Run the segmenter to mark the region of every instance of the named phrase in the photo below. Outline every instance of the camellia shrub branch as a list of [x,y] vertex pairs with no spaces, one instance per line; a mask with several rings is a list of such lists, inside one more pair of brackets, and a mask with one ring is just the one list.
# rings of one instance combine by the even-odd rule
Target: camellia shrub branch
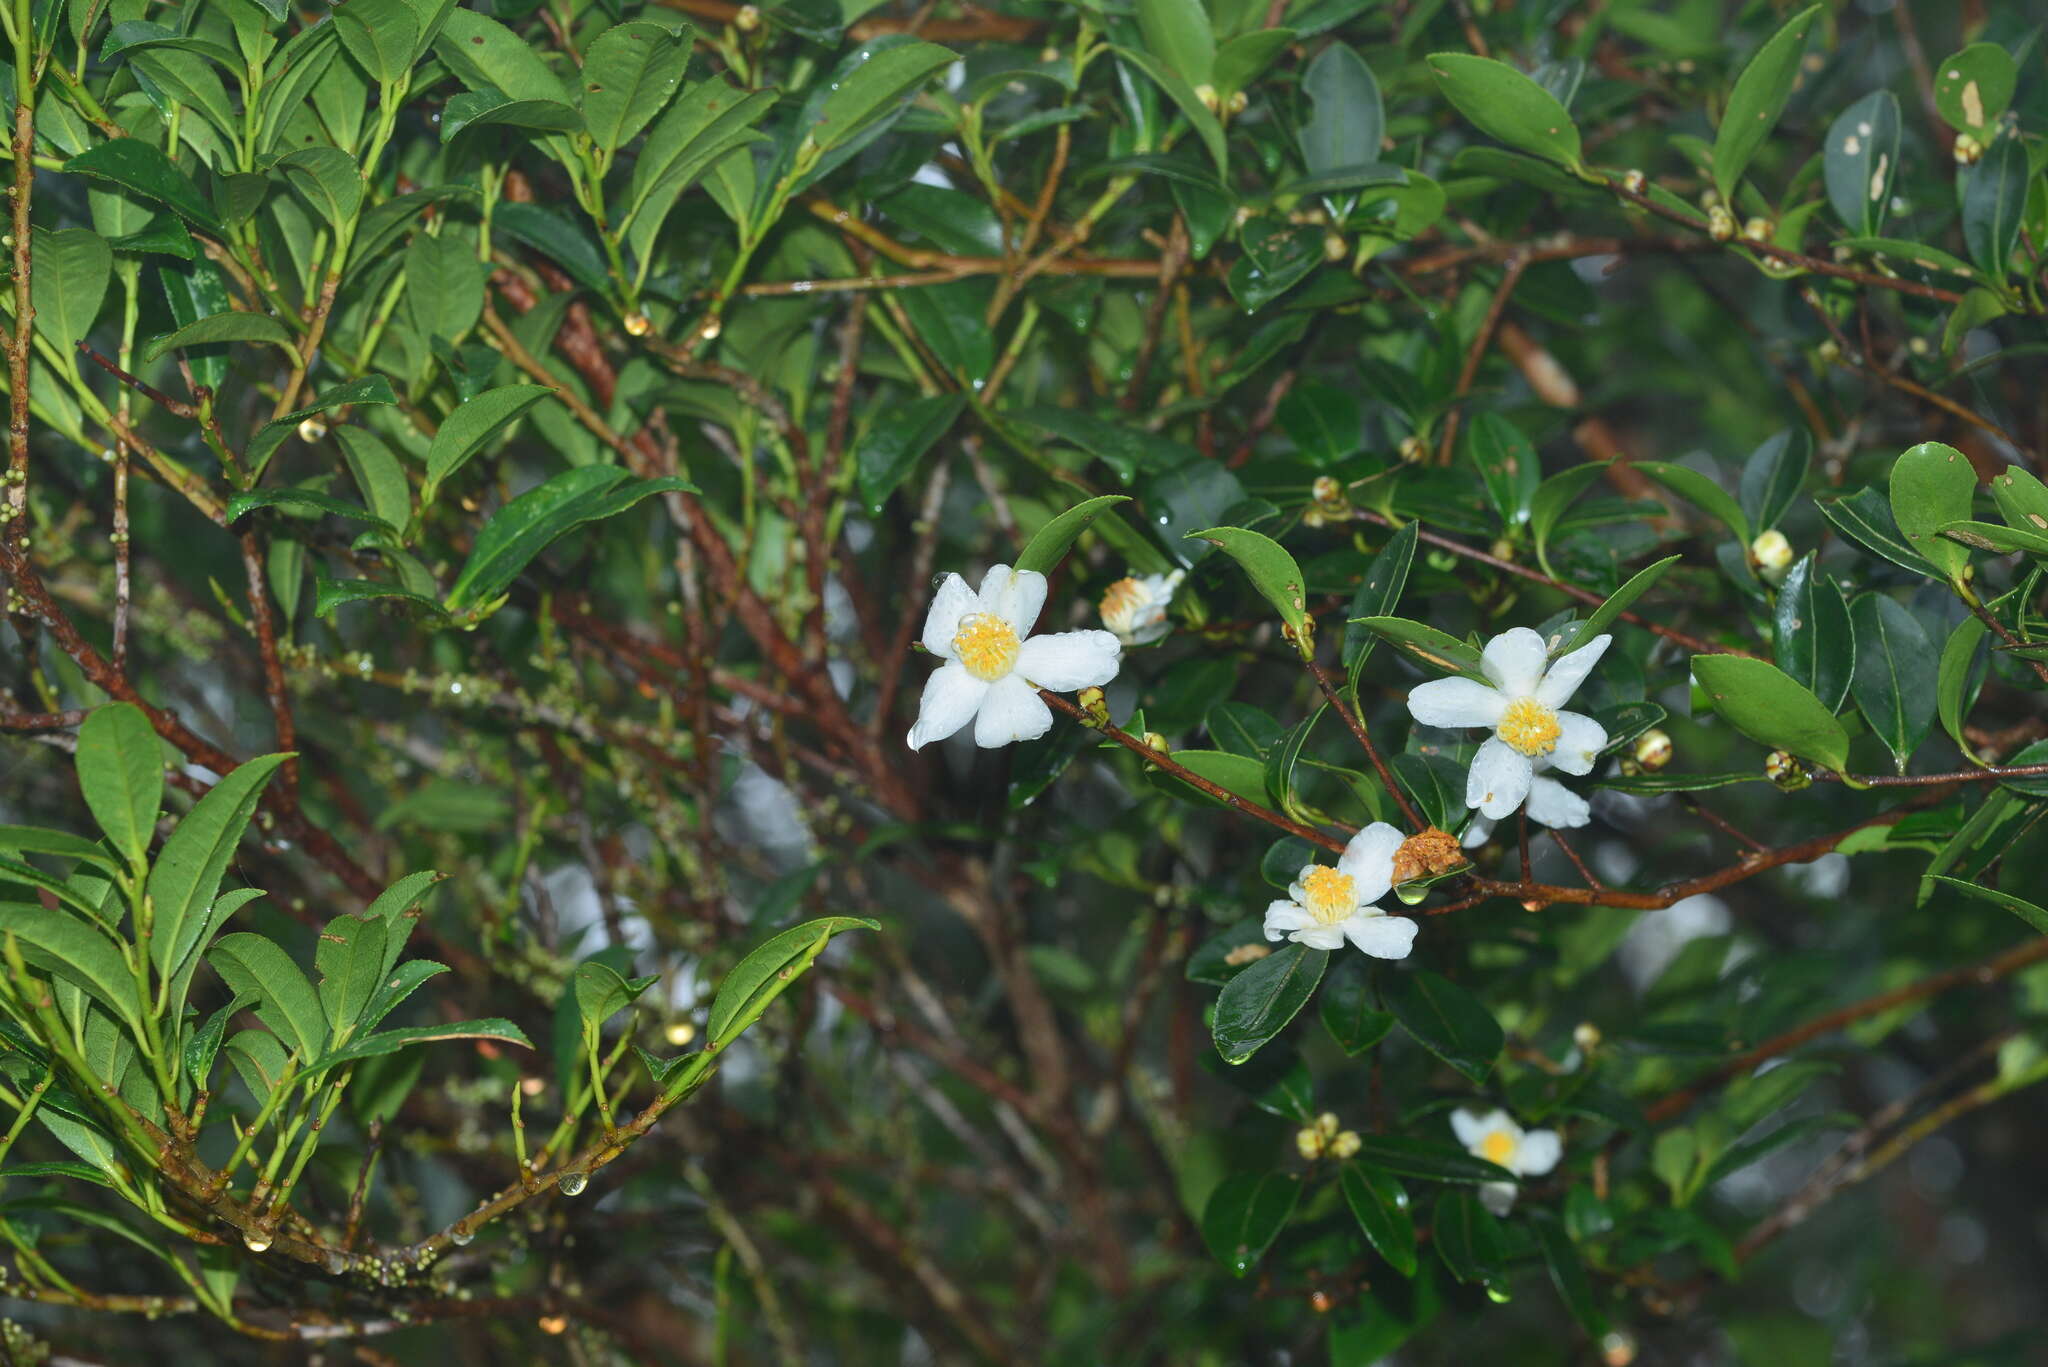
[[0,1236],[9,1362],[177,1351],[246,1362],[356,1339],[364,1360],[1332,1362],[1500,1356],[1548,1342],[1558,1360],[1661,1361],[1724,1342],[1745,1363],[2004,1350],[2038,1309],[2038,1181],[2020,1161],[2048,1079],[2048,619],[2048,413],[2041,361],[2048,190],[2040,32],[2022,6],[1532,5],[1305,0],[966,5],[204,0],[0,0],[8,51],[7,455],[0,511]]

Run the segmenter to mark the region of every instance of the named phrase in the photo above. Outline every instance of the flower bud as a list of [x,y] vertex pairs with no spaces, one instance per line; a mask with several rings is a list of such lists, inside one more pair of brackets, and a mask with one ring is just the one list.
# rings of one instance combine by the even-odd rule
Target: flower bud
[[1107,725],[1110,719],[1104,691],[1100,686],[1090,686],[1082,690],[1077,696],[1078,704],[1086,716],[1086,724],[1098,727]]
[[746,4],[739,9],[732,20],[733,26],[743,33],[752,33],[760,28],[762,21],[761,11],[754,4]]
[[1143,737],[1143,742],[1149,748],[1160,754],[1165,755],[1170,753],[1170,742],[1163,734],[1153,731],[1147,731]]
[[1341,262],[1349,252],[1348,244],[1341,234],[1333,231],[1325,234],[1323,241],[1323,250],[1326,261],[1332,263]]
[[1401,440],[1398,449],[1399,458],[1405,463],[1416,464],[1424,461],[1428,453],[1425,445],[1419,437],[1411,434]]
[[1342,482],[1329,475],[1318,475],[1312,483],[1311,494],[1313,501],[1327,512],[1340,515],[1349,509]]
[[1625,1331],[1618,1330],[1605,1334],[1600,1341],[1601,1362],[1607,1367],[1631,1367],[1637,1355],[1637,1343],[1633,1336]]
[[1728,242],[1735,236],[1736,226],[1732,214],[1723,206],[1716,204],[1708,210],[1708,229],[1710,237],[1717,242]]
[[1582,1022],[1574,1028],[1573,1039],[1575,1046],[1584,1054],[1590,1055],[1600,1047],[1603,1039],[1602,1032],[1592,1022]]
[[645,314],[637,310],[626,315],[622,321],[623,326],[628,335],[636,338],[647,336],[653,326]]
[[1803,789],[1811,783],[1810,776],[1787,751],[1774,750],[1766,757],[1764,768],[1766,776],[1783,791],[1791,792]]
[[670,1023],[666,1028],[664,1034],[667,1041],[672,1047],[680,1048],[688,1045],[694,1038],[696,1034],[695,1026],[688,1020],[679,1020]]
[[302,441],[310,443],[323,439],[328,433],[328,426],[317,416],[309,416],[298,423],[297,434]]
[[1760,216],[1753,216],[1744,223],[1743,232],[1744,238],[1750,241],[1760,243],[1768,241],[1773,227],[1769,220]]
[[1644,193],[1646,182],[1646,177],[1640,169],[1630,169],[1625,174],[1623,180],[1623,188],[1632,194],[1639,195]]
[[1323,1155],[1325,1144],[1324,1136],[1315,1127],[1305,1127],[1298,1130],[1296,1136],[1297,1149],[1303,1159],[1311,1162],[1319,1160]]
[[1247,93],[1241,90],[1233,93],[1228,102],[1227,107],[1228,112],[1232,115],[1243,113],[1248,106],[1248,98]]
[[1635,762],[1641,769],[1653,772],[1663,769],[1669,762],[1673,753],[1673,743],[1668,734],[1661,730],[1652,728],[1639,736],[1634,745],[1632,755]]
[[1334,1113],[1326,1111],[1318,1115],[1315,1122],[1316,1130],[1327,1139],[1336,1136],[1341,1123]]
[[1340,1160],[1348,1159],[1358,1153],[1362,1146],[1361,1137],[1353,1130],[1343,1130],[1332,1138],[1327,1149],[1331,1156]]
[[1220,99],[1218,93],[1212,85],[1205,83],[1195,87],[1194,93],[1197,99],[1202,105],[1213,113],[1218,111],[1220,106]]
[[1749,558],[1761,577],[1774,585],[1782,580],[1794,562],[1795,554],[1790,542],[1783,533],[1774,528],[1763,532],[1754,539],[1749,549]]
[[1841,350],[1839,345],[1832,337],[1819,343],[1816,349],[1816,356],[1823,364],[1830,365],[1836,364],[1841,359]]
[[1969,166],[1976,164],[1982,157],[1984,149],[1981,143],[1972,135],[1965,133],[1957,136],[1953,149],[1953,158],[1958,165]]

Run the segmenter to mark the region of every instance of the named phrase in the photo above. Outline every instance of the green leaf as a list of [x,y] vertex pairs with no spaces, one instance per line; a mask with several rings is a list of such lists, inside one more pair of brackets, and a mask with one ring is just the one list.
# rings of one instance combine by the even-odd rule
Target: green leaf
[[236,996],[213,1013],[187,1040],[183,1053],[184,1068],[194,1087],[203,1090],[209,1089],[213,1067],[227,1028],[234,1016],[249,1005],[247,999]]
[[1250,965],[1226,984],[1216,1002],[1212,1030],[1215,1045],[1226,1063],[1242,1064],[1286,1027],[1313,993],[1327,965],[1328,953],[1292,942]]
[[316,943],[316,966],[321,976],[317,994],[325,1017],[335,1038],[341,1038],[357,1025],[382,983],[390,928],[385,919],[345,913],[329,920]]
[[1098,515],[1118,504],[1130,501],[1126,495],[1104,495],[1088,499],[1051,518],[1032,536],[1015,562],[1014,569],[1048,573],[1060,563],[1075,540]]
[[423,612],[431,619],[444,622],[450,615],[438,600],[406,590],[394,584],[359,579],[333,580],[321,575],[316,575],[315,617],[327,617],[342,605],[382,599],[395,599]]
[[1890,506],[1898,529],[1914,552],[1931,564],[1953,584],[1960,584],[1962,572],[1969,562],[1968,549],[1939,535],[1943,525],[1969,519],[1978,479],[1968,458],[1951,446],[1936,442],[1923,442],[1901,454],[1891,469],[1889,487]]
[[1225,1176],[1211,1193],[1200,1220],[1204,1240],[1217,1259],[1237,1277],[1244,1277],[1258,1263],[1293,1213],[1301,1195],[1301,1182],[1289,1173],[1273,1171],[1261,1173],[1236,1172]]
[[1407,1192],[1392,1174],[1369,1165],[1353,1163],[1340,1168],[1339,1181],[1348,1206],[1370,1245],[1403,1277],[1414,1277],[1417,1265],[1416,1236]]
[[341,448],[350,472],[372,513],[394,528],[403,528],[412,516],[411,487],[397,457],[374,432],[356,425],[335,428],[333,434]]
[[1256,312],[1297,285],[1323,262],[1322,230],[1311,225],[1298,225],[1274,216],[1254,218],[1239,231],[1242,254],[1230,271],[1226,281],[1234,298],[1246,313]]
[[1112,49],[1120,59],[1135,67],[1161,88],[1185,116],[1210,155],[1220,179],[1228,181],[1228,153],[1222,126],[1214,112],[1205,105],[1191,84],[1150,54],[1122,46],[1116,46]]
[[412,7],[403,0],[352,0],[331,10],[335,35],[345,50],[380,84],[389,85],[411,69],[421,36]]
[[1600,462],[1575,466],[1543,480],[1530,500],[1530,529],[1541,567],[1556,577],[1546,557],[1549,542],[1565,512],[1586,488],[1607,471],[1608,463]]
[[422,507],[431,503],[441,484],[464,466],[486,443],[535,404],[555,393],[551,387],[516,384],[486,390],[460,404],[439,427],[430,445],[426,460],[426,477],[420,500]]
[[2048,533],[1978,521],[1965,520],[1943,524],[1938,530],[1942,536],[1961,545],[1980,548],[2003,554],[2021,552],[2037,555],[2048,555]]
[[857,474],[863,499],[871,514],[880,515],[890,494],[913,472],[923,455],[948,432],[967,404],[966,395],[952,392],[887,405],[860,441],[856,452]]
[[[444,964],[424,959],[415,959],[385,970],[385,974],[359,1020],[359,1029],[372,1029],[426,982],[451,970]],[[399,941],[395,933],[390,939],[386,952]]]
[[1932,882],[1947,886],[1964,895],[1990,904],[2016,916],[2038,933],[2048,934],[2048,909],[2009,892],[1984,886],[1976,881],[1940,875],[1930,875]]
[[1305,167],[1312,177],[1323,177],[1381,161],[1385,119],[1382,95],[1369,67],[1351,45],[1340,41],[1330,43],[1310,62],[1302,79],[1302,91],[1313,104],[1314,113],[1301,124],[1298,141]]
[[1961,226],[1972,259],[1992,282],[2001,281],[2009,272],[2010,262],[2027,204],[2031,177],[2028,154],[2016,134],[1993,140],[1976,166],[1969,168],[1961,189]]
[[1930,728],[1936,711],[1937,675],[1935,652],[1921,625],[1905,607],[1882,593],[1861,595],[1850,607],[1856,642],[1856,664],[1852,686],[1858,706],[1874,731],[1893,753],[1897,772],[1903,774],[1911,756]]
[[1674,493],[1699,507],[1727,525],[1746,548],[1753,538],[1750,524],[1740,505],[1709,477],[1687,467],[1665,462],[1630,461],[1630,468],[1648,476]]
[[1930,577],[1939,577],[1940,573],[1904,539],[1885,497],[1873,488],[1865,487],[1852,495],[1830,499],[1816,499],[1816,504],[1828,522],[1844,535],[1869,551],[1917,573]]
[[657,22],[636,21],[619,24],[600,34],[586,49],[579,84],[584,122],[597,149],[607,157],[633,139],[664,108],[680,86],[690,56],[692,32],[686,24],[679,32]]
[[1989,142],[1989,133],[2010,102],[2017,84],[2018,66],[2010,52],[1995,42],[1977,42],[1963,48],[1940,64],[1934,80],[1934,98],[1938,114],[1957,131],[1974,135],[1982,142]]
[[1780,586],[1774,610],[1774,638],[1776,663],[1787,675],[1813,693],[1830,712],[1838,712],[1849,692],[1856,656],[1856,639],[1848,604],[1834,578],[1819,568],[1817,552],[1810,552],[1793,566]]
[[724,979],[713,1002],[706,1025],[707,1049],[722,1047],[751,1024],[789,983],[807,969],[833,935],[852,929],[880,930],[880,922],[861,917],[829,916],[811,920],[777,934],[748,954]]
[[[1318,1010],[1326,1030],[1348,1055],[1358,1057],[1382,1040],[1395,1024],[1393,1014],[1375,1009],[1366,972],[1355,962],[1340,965],[1329,975],[1322,988]],[[1291,837],[1280,845],[1292,843],[1293,847],[1278,873],[1267,878],[1277,887],[1288,887],[1305,863],[1312,862],[1313,852],[1305,843]]]
[[1479,649],[1425,624],[1408,619],[1387,616],[1352,619],[1354,624],[1387,641],[1404,654],[1429,668],[1487,682],[1481,666],[1481,653]]
[[1734,655],[1694,655],[1691,670],[1717,711],[1741,732],[1761,744],[1811,760],[1839,773],[1847,769],[1848,737],[1839,720],[1809,689],[1767,662]]
[[1562,657],[1606,631],[1619,616],[1654,585],[1683,556],[1673,555],[1645,567],[1634,575],[1604,601],[1559,644],[1553,653],[1555,657]]
[[1794,16],[1757,50],[1733,87],[1716,136],[1712,157],[1713,176],[1723,204],[1735,202],[1735,188],[1754,156],[1771,134],[1798,80],[1800,62],[1811,25],[1825,7],[1818,4]]
[[1464,53],[1441,52],[1429,55],[1426,62],[1440,89],[1465,118],[1494,139],[1577,172],[1582,168],[1580,134],[1567,111],[1549,91],[1505,63]]
[[[1265,760],[1261,758],[1217,750],[1187,749],[1173,751],[1172,758],[1182,767],[1238,796],[1262,805],[1268,801]],[[1182,798],[1211,804],[1216,800],[1176,776],[1148,768],[1148,776],[1159,788]]]
[[1759,533],[1777,525],[1802,492],[1811,463],[1812,439],[1804,427],[1778,432],[1761,443],[1745,463],[1739,486],[1739,503],[1751,527]]
[[222,936],[205,955],[232,992],[255,1002],[254,1012],[287,1049],[305,1062],[317,1059],[328,1038],[328,1023],[319,997],[299,966],[273,941],[261,935],[243,932]]
[[247,491],[237,495],[228,502],[225,511],[225,518],[230,524],[260,507],[280,507],[302,509],[319,514],[331,515],[374,525],[383,530],[395,533],[398,529],[360,507],[317,490],[290,488],[272,488]]
[[627,979],[603,962],[592,960],[578,965],[572,975],[571,987],[586,1037],[591,1037],[615,1014],[629,1006],[659,979],[657,974]]
[[1432,971],[1417,968],[1382,976],[1382,999],[1405,1031],[1474,1084],[1483,1082],[1505,1045],[1504,1035],[1497,1021],[1476,996]]
[[[272,457],[285,441],[297,433],[300,424],[304,419],[341,407],[362,404],[394,404],[398,401],[389,381],[380,375],[371,375],[347,383],[316,398],[308,405],[266,424],[252,437],[244,451],[244,463],[253,478],[259,476]],[[394,528],[404,525],[402,518],[392,523]]]
[[1937,713],[1945,730],[1966,757],[1974,757],[1976,751],[1964,733],[1964,726],[1983,679],[1981,643],[1989,630],[1980,619],[1970,617],[1963,620],[1950,635],[1942,650],[1937,677]]
[[620,514],[653,494],[665,492],[694,492],[696,487],[676,477],[634,479],[617,466],[595,465],[570,469],[506,503],[479,531],[471,554],[447,595],[446,606],[452,614],[486,605],[498,597],[537,554],[576,527]]
[[302,149],[281,159],[276,165],[294,189],[338,232],[354,222],[362,205],[365,189],[361,171],[353,158],[338,148],[317,146]]
[[1533,1215],[1530,1223],[1553,1281],[1567,1309],[1588,1335],[1596,1340],[1608,1332],[1608,1321],[1597,1302],[1580,1253],[1555,1217],[1546,1211]]
[[1454,1190],[1438,1198],[1432,1227],[1433,1243],[1448,1269],[1461,1282],[1488,1282],[1499,1277],[1507,1256],[1506,1238],[1498,1219],[1486,1210],[1474,1193]]
[[833,84],[823,99],[807,110],[806,140],[821,154],[849,141],[879,120],[891,114],[934,75],[957,60],[957,54],[941,46],[889,34],[854,51],[842,63],[839,71],[847,73]]
[[2010,466],[1991,480],[1990,485],[1997,506],[2004,521],[2013,529],[2035,533],[2048,534],[2048,487],[2030,473],[2017,466]]
[[1532,500],[1541,480],[1540,462],[1530,441],[1516,426],[1497,413],[1481,412],[1466,426],[1461,448],[1477,469],[1486,493],[1505,526],[1512,529],[1529,519]]
[[226,774],[204,795],[167,838],[152,867],[146,890],[156,913],[150,947],[152,959],[161,975],[171,978],[198,950],[208,908],[214,905],[220,882],[272,773],[290,756],[275,753],[250,759]]
[[406,309],[415,331],[424,339],[439,339],[458,344],[478,322],[484,306],[487,269],[476,257],[476,245],[448,231],[439,236],[417,234],[404,255]]
[[645,263],[662,226],[679,196],[717,163],[760,136],[751,130],[776,103],[775,91],[740,92],[716,77],[690,87],[653,125],[635,160],[618,221],[635,256]]
[[356,1039],[319,1059],[308,1072],[314,1076],[341,1065],[396,1052],[417,1043],[464,1039],[490,1039],[532,1048],[531,1042],[516,1024],[502,1018],[485,1018],[433,1026],[409,1027],[379,1032]]
[[144,360],[153,361],[170,351],[187,347],[237,342],[273,344],[293,356],[291,334],[281,322],[267,315],[249,312],[231,311],[201,318],[151,342],[143,351]]
[[66,832],[19,826],[0,826],[0,849],[13,852],[46,854],[86,863],[111,875],[119,872],[122,865],[97,843]]
[[143,711],[132,703],[116,702],[96,708],[79,727],[75,763],[83,798],[110,844],[128,858],[130,866],[139,873],[146,865],[148,848],[162,803],[164,763],[161,743]]
[[494,89],[462,92],[450,97],[443,109],[440,127],[442,143],[450,143],[464,131],[481,128],[510,128],[543,133],[564,133],[580,129],[583,121],[577,110],[568,104],[546,99],[513,99]]
[[28,965],[82,988],[141,1037],[135,979],[106,933],[74,914],[29,904],[0,902],[0,939],[11,934],[16,940]]
[[1364,577],[1349,606],[1341,659],[1353,687],[1380,636],[1360,624],[1362,619],[1387,617],[1398,605],[1406,585],[1420,528],[1413,520],[1396,530],[1370,563]]
[[99,144],[67,160],[63,169],[68,174],[80,174],[111,182],[146,199],[163,204],[194,227],[215,236],[222,235],[222,226],[196,185],[163,152],[134,138],[118,137]]
[[87,228],[70,228],[53,231],[33,229],[32,296],[36,327],[60,353],[67,356],[89,331],[102,305],[111,276],[113,261],[112,251],[105,241]]
[[1136,0],[1137,18],[1147,51],[1191,87],[1212,83],[1216,44],[1209,16],[1200,0]]
[[1216,527],[1185,534],[1217,545],[1239,563],[1258,590],[1275,609],[1293,633],[1298,647],[1306,654],[1312,649],[1312,641],[1304,629],[1308,619],[1305,600],[1304,578],[1292,555],[1271,539],[1257,532],[1233,527]]
[[1825,185],[1831,206],[1851,234],[1874,238],[1882,229],[1898,166],[1901,129],[1898,101],[1890,91],[1878,90],[1853,103],[1833,122],[1825,138],[1823,160]]
[[1471,1184],[1504,1182],[1514,1184],[1520,1180],[1506,1169],[1470,1154],[1463,1148],[1440,1141],[1393,1135],[1364,1135],[1356,1161],[1402,1176],[1438,1182]]
[[573,97],[531,44],[498,21],[466,8],[450,9],[435,43],[435,50],[454,75],[470,90],[495,90],[515,100],[546,100],[573,106]]

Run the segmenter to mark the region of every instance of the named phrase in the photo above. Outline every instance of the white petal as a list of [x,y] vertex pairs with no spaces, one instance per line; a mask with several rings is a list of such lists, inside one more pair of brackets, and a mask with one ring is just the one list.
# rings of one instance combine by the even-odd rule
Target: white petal
[[[1462,848],[1473,849],[1485,844],[1492,834],[1496,824],[1491,818],[1475,815],[1466,825],[1460,842]],[[1534,792],[1534,785],[1532,781],[1532,797]]]
[[1047,582],[1044,574],[1028,570],[1013,570],[1009,565],[999,565],[991,567],[983,580],[978,593],[982,610],[996,613],[1009,623],[1020,637],[1027,635],[1038,617],[1047,595]]
[[1289,940],[1317,949],[1328,951],[1341,948],[1345,942],[1344,931],[1340,925],[1311,924],[1288,935]]
[[1476,681],[1460,677],[1451,677],[1423,683],[1410,691],[1407,704],[1412,716],[1422,724],[1444,728],[1491,727],[1499,722],[1508,702],[1501,693]]
[[1307,910],[1291,900],[1275,900],[1269,903],[1264,920],[1264,934],[1267,941],[1278,941],[1287,933],[1314,924],[1314,918]]
[[1570,711],[1556,713],[1560,731],[1555,748],[1548,758],[1550,767],[1572,775],[1583,775],[1590,772],[1599,753],[1607,745],[1608,737],[1604,727],[1590,717]]
[[1033,684],[1057,692],[1067,692],[1108,683],[1118,672],[1121,647],[1114,634],[1094,629],[1030,637],[1022,642],[1015,669]]
[[1496,1110],[1483,1113],[1470,1108],[1461,1107],[1451,1112],[1451,1124],[1459,1143],[1474,1151],[1486,1135],[1496,1130],[1512,1126],[1512,1120],[1504,1111]]
[[948,573],[942,580],[928,614],[921,638],[925,649],[944,660],[953,659],[952,643],[962,616],[979,608],[979,600],[959,574]]
[[1549,1173],[1561,1158],[1561,1140],[1553,1130],[1535,1130],[1525,1134],[1514,1157],[1512,1170],[1523,1176],[1538,1176]]
[[1148,622],[1130,631],[1126,638],[1127,643],[1134,646],[1149,645],[1165,637],[1172,628],[1171,620],[1161,616],[1158,620]]
[[1542,680],[1547,653],[1544,637],[1528,627],[1515,627],[1491,639],[1482,653],[1482,670],[1507,696],[1515,698],[1531,695]]
[[1604,654],[1612,640],[1611,635],[1603,634],[1559,659],[1550,667],[1533,693],[1539,702],[1554,709],[1564,705]]
[[1527,811],[1531,820],[1553,829],[1570,829],[1586,825],[1590,820],[1590,809],[1586,800],[1555,780],[1539,775],[1532,780],[1527,800]]
[[1515,1202],[1516,1186],[1512,1182],[1482,1183],[1479,1189],[1479,1198],[1483,1207],[1498,1218],[1508,1216]]
[[1419,925],[1410,918],[1362,913],[1347,919],[1342,925],[1346,936],[1358,949],[1373,957],[1392,960],[1408,957]]
[[920,700],[918,717],[907,737],[908,746],[914,750],[952,735],[974,719],[990,686],[972,675],[959,663],[949,662],[938,669],[928,678]]
[[1363,829],[1351,838],[1338,862],[1339,871],[1352,878],[1358,903],[1363,906],[1377,902],[1390,889],[1393,859],[1405,838],[1400,830],[1385,822],[1376,822]]
[[1052,727],[1051,710],[1023,678],[1014,673],[989,685],[976,719],[974,739],[981,748],[995,748],[1015,742],[1037,739]]
[[1482,744],[1475,756],[1468,774],[1467,799],[1468,807],[1476,807],[1486,816],[1497,821],[1515,811],[1523,802],[1531,783],[1533,772],[1529,759],[1497,738],[1491,738]]

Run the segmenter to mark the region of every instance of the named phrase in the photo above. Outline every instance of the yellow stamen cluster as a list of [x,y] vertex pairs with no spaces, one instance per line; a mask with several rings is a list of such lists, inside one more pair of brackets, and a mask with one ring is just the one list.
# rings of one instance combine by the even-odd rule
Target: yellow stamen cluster
[[1532,698],[1521,698],[1509,705],[1497,728],[1498,738],[1531,759],[1553,753],[1561,731],[1556,712]]
[[1308,870],[1302,877],[1303,905],[1319,924],[1334,925],[1348,918],[1357,908],[1354,879],[1333,867],[1319,865]]
[[992,682],[1008,675],[1015,666],[1021,643],[1014,629],[995,613],[973,613],[962,618],[952,642],[954,655],[968,672],[981,681]]
[[1507,1131],[1497,1130],[1486,1135],[1480,1146],[1480,1155],[1488,1161],[1504,1167],[1511,1163],[1519,1146],[1515,1137]]

